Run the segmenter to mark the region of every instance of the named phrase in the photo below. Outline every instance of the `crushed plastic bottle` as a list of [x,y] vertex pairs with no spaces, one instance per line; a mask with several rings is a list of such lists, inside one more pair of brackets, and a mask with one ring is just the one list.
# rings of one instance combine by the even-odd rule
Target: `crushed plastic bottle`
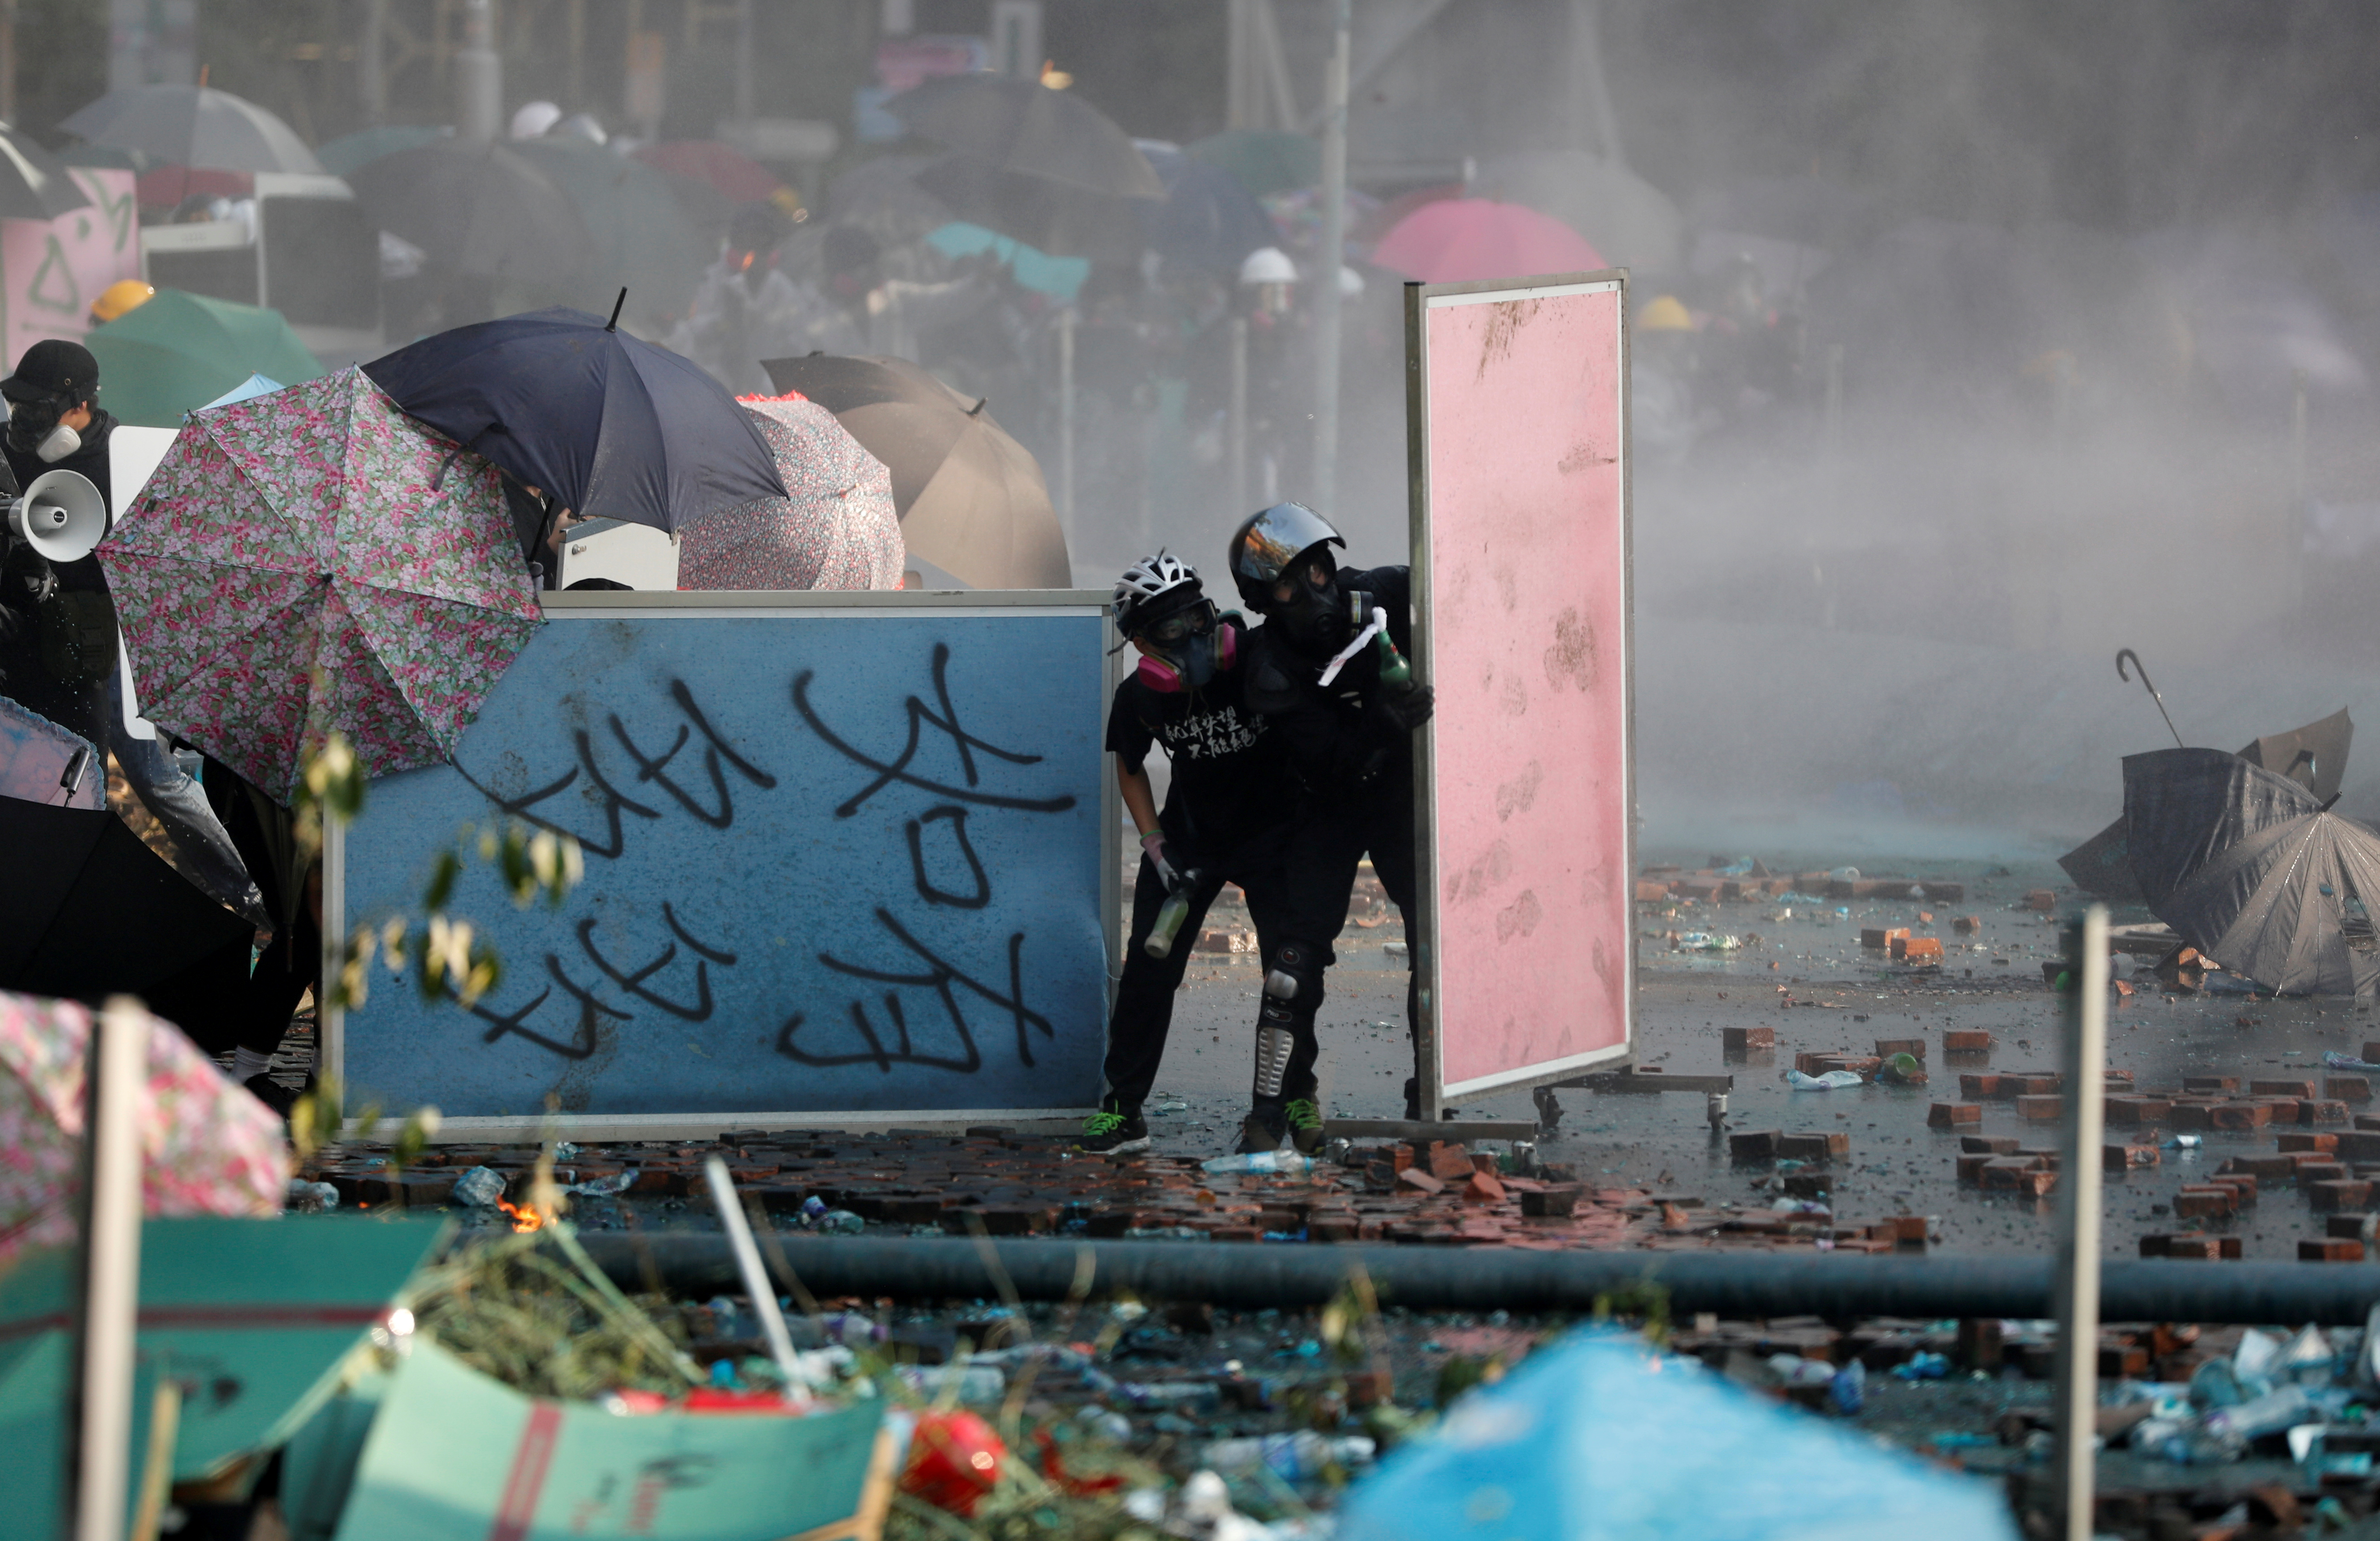
[[1830,1071],[1820,1076],[1813,1077],[1796,1070],[1788,1069],[1783,1075],[1791,1090],[1798,1092],[1814,1091],[1828,1091],[1856,1087],[1864,1084],[1863,1078],[1855,1072],[1845,1070]]
[[1680,934],[1676,940],[1677,950],[1694,952],[1727,952],[1740,950],[1742,944],[1739,937],[1731,935],[1696,931]]
[[1220,1474],[1246,1473],[1265,1468],[1292,1483],[1316,1479],[1331,1464],[1345,1468],[1370,1464],[1378,1449],[1371,1438],[1361,1436],[1329,1438],[1308,1429],[1292,1433],[1224,1439],[1209,1442],[1201,1454],[1204,1466]]
[[1202,1163],[1202,1170],[1211,1174],[1255,1173],[1275,1173],[1304,1176],[1313,1171],[1315,1161],[1297,1151],[1277,1151],[1240,1154],[1213,1159]]
[[856,1235],[864,1233],[866,1223],[862,1217],[854,1212],[839,1208],[826,1210],[816,1225],[816,1229],[825,1233]]
[[2313,1405],[2302,1389],[2289,1384],[2239,1405],[2209,1411],[2201,1420],[2190,1441],[2192,1464],[2228,1463],[2242,1459],[2254,1440],[2316,1419]]
[[638,1169],[628,1168],[608,1176],[589,1180],[571,1186],[564,1191],[573,1194],[589,1196],[614,1196],[626,1192],[635,1185],[640,1174]]
[[506,1190],[506,1181],[503,1175],[485,1166],[474,1166],[458,1174],[450,1188],[449,1204],[476,1207],[492,1207],[503,1197]]
[[1943,1354],[1927,1351],[1917,1351],[1909,1360],[1892,1369],[1893,1377],[1906,1381],[1935,1380],[1947,1378],[1950,1370],[1950,1361]]
[[1837,1372],[1829,1383],[1829,1399],[1838,1414],[1848,1417],[1858,1414],[1864,1408],[1866,1373],[1863,1363],[1855,1359]]
[[310,1182],[298,1178],[292,1178],[287,1191],[285,1207],[293,1213],[322,1213],[335,1210],[338,1204],[337,1189],[330,1183]]

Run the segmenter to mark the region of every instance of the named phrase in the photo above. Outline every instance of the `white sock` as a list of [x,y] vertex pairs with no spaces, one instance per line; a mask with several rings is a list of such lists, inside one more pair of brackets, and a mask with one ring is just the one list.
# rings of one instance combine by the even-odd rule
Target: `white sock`
[[230,1078],[236,1082],[244,1083],[265,1072],[271,1063],[272,1054],[243,1047],[234,1049]]

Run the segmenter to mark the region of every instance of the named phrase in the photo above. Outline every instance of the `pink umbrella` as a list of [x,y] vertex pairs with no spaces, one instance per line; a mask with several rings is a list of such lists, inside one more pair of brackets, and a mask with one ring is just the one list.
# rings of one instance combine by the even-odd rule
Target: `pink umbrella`
[[1430,283],[1523,277],[1598,270],[1607,264],[1592,245],[1568,224],[1523,205],[1485,199],[1456,199],[1427,202],[1393,225],[1374,248],[1370,260],[1377,265]]
[[899,588],[906,556],[888,468],[865,449],[830,411],[796,393],[774,398],[740,397],[769,445],[790,497],[764,498],[708,516],[680,533],[679,582],[681,589],[848,589]]
[[145,716],[217,758],[280,801],[290,798],[302,762],[334,729],[346,734],[370,776],[445,761],[489,691],[542,622],[538,596],[521,558],[495,467],[406,417],[358,368],[195,415],[98,553],[116,603]]
[[[144,1154],[143,1212],[152,1217],[200,1215],[266,1216],[281,1211],[290,1168],[281,1122],[263,1103],[226,1078],[177,1028],[151,1017],[145,1111],[140,1122]],[[72,1195],[85,1110],[84,1081],[92,1013],[79,1004],[0,992],[0,1266],[26,1246],[56,1244],[73,1241]]]

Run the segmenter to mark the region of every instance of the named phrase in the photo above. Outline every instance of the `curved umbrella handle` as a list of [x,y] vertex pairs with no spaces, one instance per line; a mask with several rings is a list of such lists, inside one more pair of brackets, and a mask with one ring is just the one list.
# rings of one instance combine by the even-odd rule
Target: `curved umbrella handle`
[[2178,747],[2186,747],[2165,708],[2161,696],[2151,681],[2136,652],[2127,648],[2119,651],[2116,660],[2119,679],[2129,682],[2131,676],[2127,671],[2127,660],[2139,673],[2141,682],[2149,692],[2158,708],[2176,741]]

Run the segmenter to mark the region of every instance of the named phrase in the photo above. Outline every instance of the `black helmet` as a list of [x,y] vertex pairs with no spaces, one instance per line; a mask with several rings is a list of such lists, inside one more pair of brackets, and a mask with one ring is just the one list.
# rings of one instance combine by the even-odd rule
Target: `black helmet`
[[1269,613],[1273,607],[1271,591],[1274,582],[1303,554],[1324,543],[1345,548],[1345,540],[1333,527],[1307,506],[1294,503],[1280,503],[1255,515],[1241,526],[1229,542],[1227,561],[1235,585],[1245,603],[1260,613]]

